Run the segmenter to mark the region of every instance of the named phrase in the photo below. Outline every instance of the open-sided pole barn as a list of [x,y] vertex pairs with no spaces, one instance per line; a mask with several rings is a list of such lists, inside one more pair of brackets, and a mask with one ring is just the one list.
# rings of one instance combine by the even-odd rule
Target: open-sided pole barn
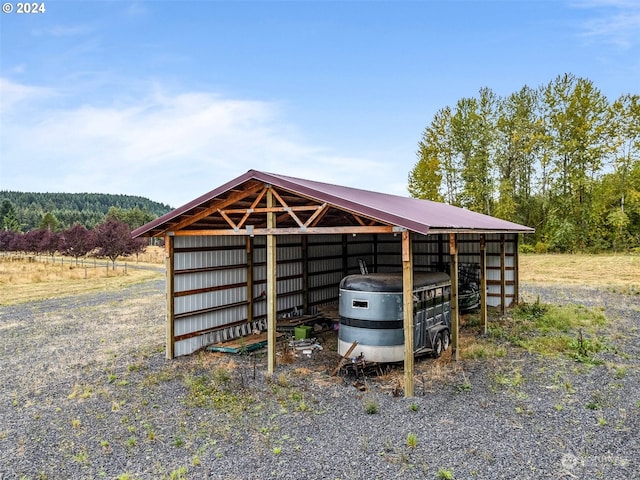
[[296,311],[311,313],[320,305],[338,303],[339,281],[345,276],[360,271],[360,262],[364,261],[372,272],[403,272],[403,297],[405,341],[405,396],[413,396],[413,272],[449,269],[452,283],[452,355],[458,357],[458,332],[457,283],[459,262],[478,264],[480,269],[481,313],[486,326],[486,305],[505,308],[518,301],[518,234],[533,232],[530,228],[448,205],[251,170],[241,176],[134,231],[133,236],[164,237],[167,257],[167,358],[189,354],[207,345],[245,335],[255,330],[267,330],[268,373],[276,369],[276,320],[278,316]]

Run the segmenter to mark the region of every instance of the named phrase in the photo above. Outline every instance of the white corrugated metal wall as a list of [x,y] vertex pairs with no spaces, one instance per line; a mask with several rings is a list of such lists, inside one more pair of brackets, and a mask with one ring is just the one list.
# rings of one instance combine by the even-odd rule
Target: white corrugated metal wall
[[[176,236],[174,246],[174,292],[173,297],[175,348],[175,356],[189,354],[209,344],[245,335],[255,329],[266,330],[266,237],[251,238],[252,258],[247,253],[247,237],[223,236]],[[366,262],[369,272],[384,272],[399,271],[401,267],[401,235],[290,235],[277,237],[277,310],[279,316],[307,306],[307,313],[313,313],[317,305],[337,302],[339,281],[346,275],[360,272],[359,260]],[[505,274],[505,299],[508,307],[516,296],[516,234],[488,234],[487,239],[487,266],[488,306],[500,306],[502,298],[501,289],[501,271]],[[413,235],[414,267],[416,271],[439,270],[447,271],[449,260],[449,235]],[[480,263],[479,234],[458,234],[459,263],[476,265]],[[247,297],[247,282],[250,276],[252,280],[252,298]],[[252,307],[252,319],[248,322],[249,302]],[[501,253],[501,238],[504,238],[504,257]],[[250,275],[248,264],[250,257],[253,267]]]

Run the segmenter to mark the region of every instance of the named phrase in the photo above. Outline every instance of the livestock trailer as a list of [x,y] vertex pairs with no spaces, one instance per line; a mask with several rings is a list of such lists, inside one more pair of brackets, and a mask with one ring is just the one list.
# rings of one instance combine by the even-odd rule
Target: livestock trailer
[[[404,360],[403,283],[401,273],[371,273],[345,276],[341,281],[339,288],[339,311],[340,321],[338,339],[338,353],[344,356],[355,340],[358,342],[354,355],[363,354],[365,361],[385,363]],[[414,355],[431,354],[437,357],[448,348],[450,341],[451,307],[451,285],[449,275],[437,271],[434,273],[414,273],[413,297],[414,305]]]

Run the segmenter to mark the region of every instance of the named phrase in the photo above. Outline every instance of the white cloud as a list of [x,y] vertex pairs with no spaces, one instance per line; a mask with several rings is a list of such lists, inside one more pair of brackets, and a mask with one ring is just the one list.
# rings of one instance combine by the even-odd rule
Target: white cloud
[[[34,101],[38,101],[55,96],[56,92],[49,88],[32,86],[16,83],[4,78],[0,77],[0,108],[3,118],[5,118],[16,109],[18,104],[23,104],[30,103]],[[24,69],[24,66],[17,66],[16,69]]]
[[261,170],[333,183],[396,193],[397,185],[390,185],[393,167],[366,158],[338,155],[326,148],[310,145],[297,130],[281,118],[279,105],[267,102],[224,98],[208,92],[168,93],[158,88],[145,96],[132,100],[119,100],[108,106],[84,105],[61,108],[44,101],[57,94],[49,89],[22,85],[1,79],[3,116],[2,121],[2,189],[46,191],[83,191],[136,194],[178,206],[251,169]]
[[573,4],[579,8],[593,10],[595,16],[583,22],[582,27],[586,37],[608,42],[626,49],[640,44],[640,4],[635,0],[586,0]]

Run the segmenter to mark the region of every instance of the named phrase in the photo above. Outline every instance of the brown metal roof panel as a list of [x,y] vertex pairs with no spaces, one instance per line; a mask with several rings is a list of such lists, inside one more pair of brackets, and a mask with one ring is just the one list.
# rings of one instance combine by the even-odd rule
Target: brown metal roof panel
[[258,172],[265,178],[270,178],[272,183],[279,186],[295,190],[302,194],[306,194],[337,206],[347,208],[358,213],[378,219],[386,223],[403,227],[416,232],[426,234],[429,228],[466,229],[492,231],[496,230],[507,231],[534,232],[531,228],[493,217],[446,204],[425,200],[410,198],[313,181],[300,179],[279,175]]
[[241,186],[250,180],[257,180],[321,202],[325,202],[336,207],[378,220],[389,225],[402,227],[417,233],[427,234],[430,228],[452,230],[534,232],[531,228],[445,204],[330,184],[252,170],[205,194],[132,232],[135,237],[149,233],[157,234],[171,228],[171,223],[176,224],[175,220],[211,200]]

